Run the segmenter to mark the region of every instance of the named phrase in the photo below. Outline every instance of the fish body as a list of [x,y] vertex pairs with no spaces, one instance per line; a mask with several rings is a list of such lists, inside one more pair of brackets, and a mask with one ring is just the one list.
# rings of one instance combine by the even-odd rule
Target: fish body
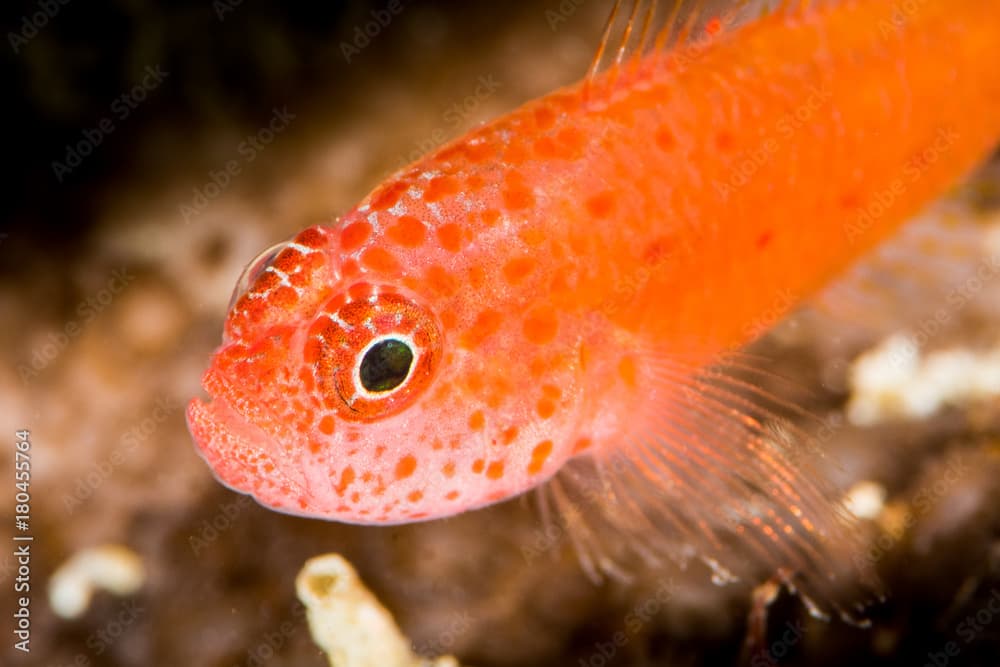
[[925,0],[903,15],[896,2],[869,0],[779,10],[737,26],[715,19],[693,40],[640,55],[530,103],[436,151],[390,177],[333,226],[309,227],[255,268],[226,320],[225,338],[203,380],[212,401],[192,400],[187,413],[198,446],[221,481],[280,511],[355,523],[390,524],[448,516],[515,496],[551,478],[571,460],[589,459],[613,479],[599,488],[630,516],[632,500],[665,504],[658,515],[683,534],[707,536],[706,519],[749,485],[773,485],[776,509],[738,509],[777,563],[791,558],[781,535],[823,531],[822,500],[796,469],[761,443],[761,423],[727,389],[710,389],[703,373],[830,281],[985,158],[1000,136],[1000,6],[976,0]]

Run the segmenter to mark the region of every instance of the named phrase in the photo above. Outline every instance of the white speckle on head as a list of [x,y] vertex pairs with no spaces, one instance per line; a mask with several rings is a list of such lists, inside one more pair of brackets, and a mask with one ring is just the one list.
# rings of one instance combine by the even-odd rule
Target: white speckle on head
[[280,285],[292,287],[288,275],[282,270],[277,268],[272,265],[265,268],[265,272],[269,272],[274,274],[278,276]]
[[286,247],[294,249],[299,252],[305,255],[308,255],[320,252],[318,249],[314,248],[295,242],[288,242]]
[[[278,276],[280,285],[292,289],[300,299],[304,296],[304,288],[293,285],[290,280],[288,275],[283,271],[273,266],[268,266],[265,270],[266,272],[270,272]],[[269,294],[272,290],[268,290]]]

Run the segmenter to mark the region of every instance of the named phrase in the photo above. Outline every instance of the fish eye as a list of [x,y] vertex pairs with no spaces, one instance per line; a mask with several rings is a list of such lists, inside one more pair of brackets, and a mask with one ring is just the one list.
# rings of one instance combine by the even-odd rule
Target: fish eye
[[277,257],[291,242],[284,241],[273,245],[263,251],[247,264],[236,284],[229,303],[229,310],[236,303],[257,279],[272,263]]
[[370,392],[386,392],[394,389],[405,381],[409,373],[414,357],[413,351],[408,343],[394,338],[385,338],[370,346],[363,357],[359,369],[360,382],[364,389]]
[[348,421],[371,421],[399,413],[423,395],[431,382],[442,356],[441,334],[436,319],[431,312],[416,301],[389,288],[359,283],[333,296],[319,310],[307,333],[302,350],[303,361],[312,369],[317,385],[328,407],[336,409],[339,416]]

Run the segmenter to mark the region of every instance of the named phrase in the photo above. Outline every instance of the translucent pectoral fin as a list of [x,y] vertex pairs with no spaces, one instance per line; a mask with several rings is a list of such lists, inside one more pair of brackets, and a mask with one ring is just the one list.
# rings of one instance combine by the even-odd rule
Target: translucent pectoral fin
[[[736,360],[704,370],[656,353],[646,353],[644,385],[647,399],[639,402],[620,441],[601,446],[571,462],[549,486],[549,499],[554,502],[585,567],[593,574],[627,575],[637,559],[649,566],[668,558],[683,564],[695,557],[710,567],[718,584],[741,579],[756,583],[775,575],[800,596],[813,615],[823,616],[834,610],[855,623],[878,587],[862,556],[864,542],[823,473],[825,460],[808,428],[795,424],[804,414],[757,386],[752,365]],[[794,419],[778,416],[792,412]]]

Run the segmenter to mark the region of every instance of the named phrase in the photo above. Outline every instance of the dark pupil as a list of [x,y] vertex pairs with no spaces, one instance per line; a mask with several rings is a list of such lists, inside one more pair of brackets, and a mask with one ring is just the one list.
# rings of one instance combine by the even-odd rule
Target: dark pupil
[[404,381],[407,375],[414,356],[409,346],[399,340],[387,339],[376,344],[367,351],[361,363],[360,370],[360,378],[363,386],[367,391],[376,392],[388,391],[396,387]]

